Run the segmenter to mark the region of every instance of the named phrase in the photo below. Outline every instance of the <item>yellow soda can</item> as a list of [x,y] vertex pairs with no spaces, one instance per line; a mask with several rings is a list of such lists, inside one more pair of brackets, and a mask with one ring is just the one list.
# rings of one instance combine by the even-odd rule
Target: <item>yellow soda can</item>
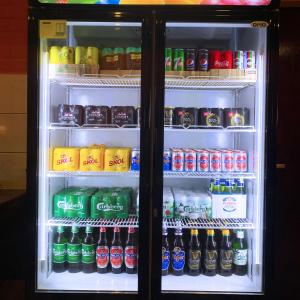
[[50,49],[50,58],[49,60],[50,64],[60,64],[60,59],[61,47],[59,46],[52,46]]
[[98,65],[99,61],[99,55],[98,48],[94,47],[89,47],[87,48],[86,57],[86,64],[91,65]]
[[53,155],[53,170],[56,171],[77,171],[79,167],[79,161],[80,149],[75,147],[60,147],[58,148],[54,148]]
[[87,50],[85,47],[79,47],[79,46],[75,48],[75,64],[86,64]]
[[63,64],[74,64],[75,60],[74,59],[74,48],[72,47],[65,46],[61,48],[60,55],[60,63]]

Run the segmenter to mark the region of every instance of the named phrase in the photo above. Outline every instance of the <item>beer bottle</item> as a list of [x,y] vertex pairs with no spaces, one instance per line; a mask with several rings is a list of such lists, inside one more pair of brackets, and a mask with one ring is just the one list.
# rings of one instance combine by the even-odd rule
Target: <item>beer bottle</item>
[[128,234],[125,249],[125,259],[126,273],[130,274],[134,274],[137,273],[137,247],[135,239],[135,229],[131,227],[128,228]]
[[194,276],[196,276],[200,274],[201,254],[201,250],[200,243],[198,237],[198,230],[196,229],[192,229],[191,232],[191,238],[189,243],[188,256],[188,274]]
[[173,274],[177,276],[183,275],[184,271],[185,259],[185,253],[184,244],[182,238],[182,230],[181,228],[177,228],[175,232],[174,249],[173,247],[172,256],[172,264]]
[[52,246],[52,269],[53,271],[58,273],[63,272],[66,270],[66,258],[67,244],[67,240],[64,235],[64,229],[61,225],[56,228],[56,232],[54,235]]
[[110,250],[110,260],[112,273],[113,273],[117,274],[122,272],[123,258],[123,248],[121,243],[120,232],[120,228],[118,227],[114,227],[114,233],[112,243]]
[[75,273],[80,271],[81,267],[80,260],[81,262],[81,242],[79,236],[79,231],[77,226],[73,225],[71,231],[71,235],[67,244],[67,253],[68,271],[72,273]]
[[216,194],[220,194],[223,192],[221,191],[220,178],[219,180],[218,178],[214,180],[213,193]]
[[212,276],[216,275],[217,271],[217,261],[218,259],[217,246],[216,242],[214,238],[214,230],[209,229],[211,230],[207,230],[207,237],[205,249],[204,258],[204,274],[208,276]]
[[244,238],[244,231],[240,230],[238,230],[236,236],[237,234],[236,238],[233,243],[233,273],[236,275],[242,276],[247,274],[248,262],[248,253],[247,244]]
[[167,228],[165,227],[163,227],[162,238],[162,274],[163,276],[168,274],[170,262],[170,253],[168,239],[168,235]]
[[92,228],[88,225],[85,229],[85,235],[82,244],[82,256],[81,260],[82,264],[82,271],[85,273],[91,273],[95,271],[95,255],[96,257],[95,250],[95,243],[94,238],[92,234]]
[[99,238],[97,247],[96,252],[97,272],[100,273],[106,273],[108,272],[109,256],[109,248],[107,242],[106,232],[106,228],[105,227],[101,227],[99,231]]
[[236,188],[235,193],[238,194],[245,194],[244,181],[243,179],[239,178],[240,179],[236,179]]
[[220,255],[220,269],[219,274],[223,276],[228,276],[232,275],[233,252],[232,248],[232,244],[230,240],[230,235],[229,230],[222,230],[222,237]]
[[232,190],[231,181],[230,179],[226,179],[225,181],[224,194],[228,195],[231,194],[232,194]]

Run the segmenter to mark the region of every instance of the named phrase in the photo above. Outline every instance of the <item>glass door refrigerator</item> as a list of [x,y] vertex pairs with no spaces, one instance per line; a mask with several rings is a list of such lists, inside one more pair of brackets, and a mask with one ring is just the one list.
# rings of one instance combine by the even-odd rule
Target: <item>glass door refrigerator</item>
[[56,1],[41,0],[30,9],[28,132],[28,190],[32,201],[31,216],[35,207],[36,252],[35,257],[36,291],[54,293],[102,293],[104,298],[117,297],[132,299],[193,299],[229,295],[264,295],[269,293],[272,282],[273,212],[272,192],[274,185],[274,147],[276,100],[277,15],[275,2],[263,1],[216,3],[185,1],[172,2],[166,1],[122,2],[98,1],[97,5],[92,1],[68,1],[62,5]]

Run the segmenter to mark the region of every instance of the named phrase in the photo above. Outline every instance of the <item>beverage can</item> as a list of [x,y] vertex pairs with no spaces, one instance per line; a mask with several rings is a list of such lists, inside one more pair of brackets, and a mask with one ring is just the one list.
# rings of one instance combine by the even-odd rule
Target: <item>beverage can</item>
[[233,55],[232,50],[224,50],[226,51],[222,51],[222,58],[221,69],[232,69],[233,63]]
[[235,150],[234,153],[234,171],[239,172],[246,172],[248,168],[247,163],[247,152],[243,150]]
[[171,170],[172,160],[172,154],[170,149],[166,149],[164,150],[163,161],[163,170],[165,171],[169,171]]
[[130,201],[129,196],[125,191],[121,191],[117,193],[116,198],[116,207],[115,209],[117,218],[128,218],[129,203]]
[[233,68],[236,69],[240,69],[240,70],[244,68],[244,60],[243,51],[239,50],[237,50],[233,52]]
[[255,51],[245,51],[244,54],[244,69],[255,69]]
[[99,51],[97,47],[87,47],[86,58],[86,64],[89,65],[98,65],[99,63]]
[[197,150],[197,171],[202,172],[208,172],[209,170],[209,151],[204,149],[199,149],[201,150]]
[[74,64],[75,61],[74,56],[74,48],[72,47],[65,46],[61,48],[60,55],[60,64]]
[[234,154],[232,150],[223,150],[222,153],[222,171],[225,172],[233,172],[234,170]]
[[178,48],[173,50],[173,70],[176,71],[184,71],[184,49],[182,48]]
[[196,151],[192,149],[185,149],[184,152],[184,170],[190,172],[195,172],[197,168],[197,160]]
[[222,160],[222,156],[220,151],[218,150],[211,150],[210,153],[210,171],[213,172],[221,172],[222,170],[222,163],[221,165]]
[[183,150],[179,149],[172,149],[172,171],[178,171],[180,172],[184,171],[184,154]]
[[65,210],[66,196],[64,192],[62,191],[54,195],[53,200],[53,216],[57,218],[60,218],[65,217]]
[[165,48],[165,71],[172,71],[172,48]]
[[185,60],[184,62],[185,70],[188,71],[195,71],[196,69],[196,49],[192,48],[187,48],[189,49],[184,49]]
[[138,171],[140,170],[140,150],[138,148],[134,148],[133,150],[132,148],[131,161],[131,170]]
[[219,50],[210,50],[209,53],[209,68],[212,69],[220,69],[221,63],[221,51]]
[[60,64],[60,57],[61,47],[57,46],[52,46],[50,49],[50,64]]
[[174,107],[171,107],[169,106],[164,108],[164,125],[169,126],[173,124],[173,115]]
[[87,51],[86,47],[82,47],[78,46],[75,49],[75,64],[86,64],[86,61]]
[[116,218],[116,216],[115,212],[113,208],[116,204],[115,197],[113,197],[111,190],[103,195],[103,218],[106,219],[111,219]]
[[208,71],[208,58],[209,58],[208,54],[208,50],[206,49],[199,49],[198,52],[198,70],[201,71]]

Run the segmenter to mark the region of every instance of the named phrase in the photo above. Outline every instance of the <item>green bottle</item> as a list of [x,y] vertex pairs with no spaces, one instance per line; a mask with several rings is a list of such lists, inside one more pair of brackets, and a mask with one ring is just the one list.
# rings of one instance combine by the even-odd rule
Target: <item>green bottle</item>
[[69,240],[67,244],[67,256],[68,268],[69,272],[74,273],[79,272],[81,268],[81,263],[80,265],[81,259],[81,241],[79,235],[79,231],[77,226],[73,225],[71,231],[71,235]]
[[220,194],[223,192],[221,191],[220,178],[219,180],[218,178],[214,180],[213,191],[214,194]]
[[54,235],[52,246],[52,269],[53,271],[58,273],[63,272],[66,270],[66,259],[67,241],[65,236],[64,235],[64,229],[61,225],[56,228],[56,232]]
[[236,179],[236,186],[235,193],[238,194],[245,194],[244,180],[239,178],[240,179]]
[[244,231],[242,230],[238,230],[236,234],[236,238],[235,238],[232,246],[233,250],[233,273],[236,275],[243,276],[247,274],[248,264],[248,250],[247,243],[244,237]]
[[95,272],[96,268],[96,251],[95,253],[96,245],[93,236],[92,232],[92,228],[88,225],[85,230],[85,236],[82,243],[81,253],[82,253],[81,259],[82,267],[82,271],[85,273],[90,273]]

